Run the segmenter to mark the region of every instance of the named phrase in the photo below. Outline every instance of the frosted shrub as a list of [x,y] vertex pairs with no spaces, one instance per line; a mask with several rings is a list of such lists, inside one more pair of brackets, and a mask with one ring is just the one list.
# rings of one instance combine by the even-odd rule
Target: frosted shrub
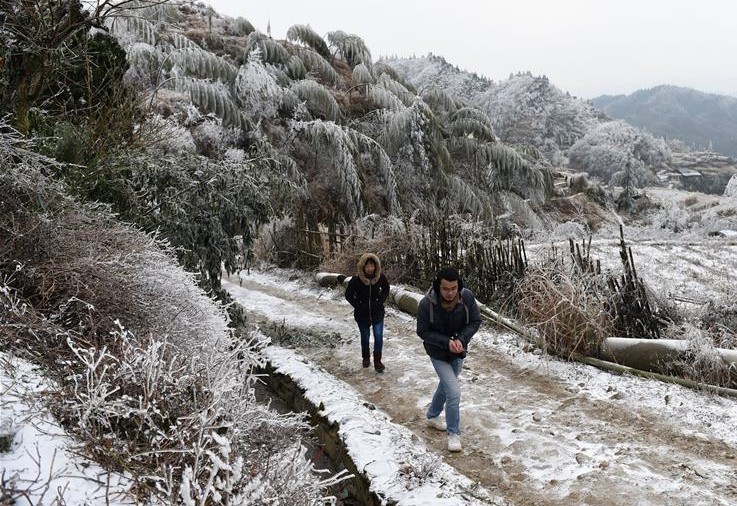
[[692,213],[672,202],[666,202],[662,210],[655,215],[652,220],[653,224],[660,227],[677,233],[685,231],[692,226],[695,222],[699,220],[699,215]]
[[[86,452],[105,467],[122,468],[131,473],[140,496],[153,504],[299,504],[313,504],[321,500],[321,491],[342,477],[316,478],[300,441],[307,426],[301,415],[278,415],[254,401],[252,367],[264,365],[260,351],[264,340],[237,340],[226,327],[224,313],[190,282],[191,289],[173,279],[163,283],[165,277],[175,278],[173,268],[158,264],[150,269],[169,271],[163,278],[150,280],[149,290],[160,288],[159,297],[169,300],[151,309],[154,314],[148,321],[149,328],[162,328],[156,335],[141,339],[118,323],[97,346],[91,338],[49,323],[38,322],[6,284],[0,297],[4,311],[0,321],[0,329],[14,328],[13,334],[3,333],[18,351],[42,362],[59,382],[59,390],[48,397],[55,415],[85,446]],[[93,304],[70,298],[51,320],[93,322],[104,320]],[[131,269],[131,275],[147,277],[146,269]],[[253,492],[254,485],[259,491],[268,490],[267,496]],[[189,276],[180,270],[179,281]],[[34,333],[24,333],[24,329],[34,329]],[[35,355],[43,347],[45,354]]]
[[737,379],[737,371],[723,360],[718,352],[712,337],[692,325],[686,325],[684,338],[688,340],[687,352],[682,360],[675,364],[682,369],[685,376],[704,383],[723,386],[731,386],[730,382]]
[[730,179],[725,188],[724,192],[724,196],[729,197],[737,197],[737,173],[730,178]]
[[[63,185],[46,178],[40,169],[47,161],[33,154],[24,140],[0,136],[0,228],[6,232],[0,238],[0,347],[40,366],[55,386],[43,399],[67,432],[83,444],[79,451],[95,459],[105,468],[129,473],[142,504],[320,504],[323,490],[333,479],[315,477],[311,463],[293,459],[304,456],[301,441],[307,426],[302,415],[278,415],[255,401],[253,367],[263,366],[262,339],[245,339],[231,331],[224,307],[210,299],[195,283],[194,275],[181,270],[168,246],[102,213],[99,206],[88,209],[67,196]],[[250,494],[255,482],[271,488],[266,497]]]
[[239,69],[235,82],[235,91],[239,104],[249,118],[254,122],[263,119],[272,119],[276,117],[284,95],[284,91],[270,74],[258,58],[250,58],[248,62]]
[[224,157],[228,162],[237,163],[242,163],[246,161],[246,154],[244,150],[236,148],[228,148],[225,153]]
[[409,488],[414,488],[419,487],[426,483],[440,466],[442,462],[440,458],[436,455],[429,452],[422,454],[417,454],[411,461],[404,464],[400,469],[400,473],[406,476],[409,483]]
[[737,349],[737,295],[732,284],[725,283],[723,286],[718,286],[718,290],[722,293],[723,297],[719,300],[710,300],[703,308],[700,315],[700,319],[701,323],[700,327],[705,332],[709,334],[717,347],[729,349]]
[[217,121],[205,121],[192,130],[192,134],[198,153],[207,156],[214,156],[220,153],[224,146],[224,130],[221,124]]
[[567,221],[556,226],[554,230],[550,234],[552,238],[561,239],[567,239],[571,238],[575,240],[580,240],[586,238],[589,234],[582,224],[571,221]]
[[154,132],[155,140],[154,148],[164,152],[178,155],[186,153],[195,153],[197,148],[193,137],[190,131],[168,118],[164,118],[158,115],[151,118],[149,128]]

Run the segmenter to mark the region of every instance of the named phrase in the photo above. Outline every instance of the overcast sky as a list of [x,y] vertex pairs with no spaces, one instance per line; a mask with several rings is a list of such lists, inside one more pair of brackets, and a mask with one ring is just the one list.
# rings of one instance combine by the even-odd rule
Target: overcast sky
[[341,30],[361,36],[371,51],[375,60],[388,54],[401,56],[435,54],[462,68],[496,80],[504,79],[513,72],[530,70],[535,75],[547,75],[554,85],[577,96],[589,98],[602,94],[620,94],[664,84],[684,86],[708,92],[737,95],[737,66],[733,64],[737,51],[737,37],[734,33],[737,20],[737,2],[726,0],[491,0],[429,0],[412,2],[397,0],[340,1],[336,0],[262,0],[256,3],[237,0],[203,0],[218,12],[232,17],[243,16],[264,33],[270,21],[272,37],[284,38],[288,28],[295,24],[308,24],[323,37],[330,31]]

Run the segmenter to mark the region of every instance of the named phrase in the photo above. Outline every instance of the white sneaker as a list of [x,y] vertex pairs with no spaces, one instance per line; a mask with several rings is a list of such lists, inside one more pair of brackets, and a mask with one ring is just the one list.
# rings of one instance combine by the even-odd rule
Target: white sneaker
[[445,423],[441,420],[439,416],[438,417],[430,418],[426,419],[427,426],[435,429],[441,431],[446,431],[447,428]]
[[462,448],[460,437],[460,435],[451,433],[448,436],[448,450],[452,452],[461,452]]

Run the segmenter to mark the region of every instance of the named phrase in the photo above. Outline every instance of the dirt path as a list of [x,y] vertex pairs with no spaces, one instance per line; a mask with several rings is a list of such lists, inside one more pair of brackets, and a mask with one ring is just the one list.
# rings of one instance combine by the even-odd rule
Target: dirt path
[[514,346],[515,337],[497,332],[485,325],[475,340],[463,371],[462,425],[464,450],[459,454],[447,453],[445,434],[424,427],[424,414],[437,379],[415,331],[415,319],[392,308],[387,310],[384,361],[388,369],[383,375],[361,367],[357,333],[350,309],[338,290],[308,291],[257,276],[225,286],[249,310],[252,320],[336,334],[343,338],[330,344],[302,346],[299,351],[354,388],[399,423],[405,425],[451,465],[489,488],[498,488],[509,501],[522,505],[619,505],[696,505],[737,504],[737,450],[733,439],[724,440],[712,426],[737,421],[737,402],[647,380],[617,376],[576,364],[567,364],[533,355]]

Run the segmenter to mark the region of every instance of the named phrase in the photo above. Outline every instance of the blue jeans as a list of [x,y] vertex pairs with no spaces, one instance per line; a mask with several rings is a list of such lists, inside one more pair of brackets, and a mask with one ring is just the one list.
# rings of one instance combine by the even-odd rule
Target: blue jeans
[[458,379],[462,369],[463,358],[452,358],[450,362],[431,358],[431,361],[439,379],[439,383],[434,394],[426,415],[428,419],[438,417],[445,407],[447,432],[460,435],[460,400],[461,396],[460,385]]
[[358,323],[361,339],[361,343],[362,349],[370,349],[370,332],[373,328],[374,340],[374,353],[382,353],[383,347],[383,338],[384,322],[383,321],[375,322],[372,324]]

